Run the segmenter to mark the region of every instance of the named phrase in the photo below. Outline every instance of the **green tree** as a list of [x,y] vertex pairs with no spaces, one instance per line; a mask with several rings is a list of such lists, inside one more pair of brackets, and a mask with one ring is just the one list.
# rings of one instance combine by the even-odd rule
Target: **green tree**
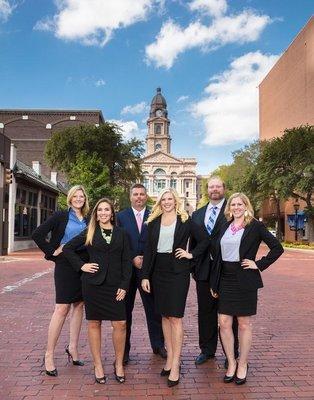
[[141,156],[143,152],[142,142],[136,139],[132,139],[124,142],[121,130],[117,125],[110,123],[105,123],[97,127],[93,125],[84,125],[76,127],[69,127],[55,133],[47,144],[45,154],[48,164],[63,172],[66,176],[70,185],[81,183],[86,187],[92,203],[96,200],[103,196],[108,196],[116,200],[125,198],[131,184],[141,177]]

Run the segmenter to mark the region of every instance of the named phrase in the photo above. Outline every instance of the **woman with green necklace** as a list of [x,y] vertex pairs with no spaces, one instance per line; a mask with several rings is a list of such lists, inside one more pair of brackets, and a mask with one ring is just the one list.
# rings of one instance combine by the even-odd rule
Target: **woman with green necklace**
[[[63,248],[64,255],[75,268],[82,271],[82,291],[85,304],[86,318],[88,322],[88,333],[90,346],[94,363],[95,381],[100,384],[106,384],[106,378],[101,359],[101,321],[110,319],[113,329],[113,342],[115,353],[114,372],[116,380],[120,383],[125,383],[123,364],[123,358],[126,334],[126,321],[125,298],[131,275],[131,259],[127,235],[122,228],[115,226],[115,214],[112,202],[104,197],[97,202],[92,212],[87,230],[70,241]],[[85,244],[89,257],[89,263],[84,263],[74,251]]]

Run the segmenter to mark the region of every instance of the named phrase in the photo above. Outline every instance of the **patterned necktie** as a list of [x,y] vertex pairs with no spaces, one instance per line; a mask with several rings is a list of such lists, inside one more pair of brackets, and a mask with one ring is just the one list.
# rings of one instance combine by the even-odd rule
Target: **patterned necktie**
[[217,215],[217,211],[215,211],[219,208],[217,206],[213,206],[210,212],[210,213],[206,227],[207,230],[210,236],[211,232],[212,233],[215,223],[216,215]]
[[142,219],[141,214],[139,211],[136,216],[137,228],[138,226],[139,233],[141,233],[142,223]]

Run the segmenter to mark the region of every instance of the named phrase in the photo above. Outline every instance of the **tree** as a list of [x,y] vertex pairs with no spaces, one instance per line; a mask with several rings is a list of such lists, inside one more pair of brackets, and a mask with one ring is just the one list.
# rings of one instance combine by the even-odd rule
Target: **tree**
[[93,204],[93,202],[101,197],[106,196],[116,199],[120,199],[124,198],[129,189],[130,185],[141,177],[141,156],[143,152],[142,142],[136,139],[132,139],[128,141],[123,141],[123,137],[120,129],[117,125],[110,123],[105,123],[97,127],[90,125],[84,125],[76,127],[69,127],[55,133],[47,144],[45,154],[48,164],[63,172],[66,176],[70,185],[79,183],[85,185]]

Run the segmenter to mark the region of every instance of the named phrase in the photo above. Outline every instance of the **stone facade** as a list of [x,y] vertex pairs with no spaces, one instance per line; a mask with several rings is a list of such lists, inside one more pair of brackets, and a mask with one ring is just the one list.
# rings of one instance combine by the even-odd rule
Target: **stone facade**
[[161,190],[167,187],[172,187],[176,189],[181,199],[183,200],[185,209],[191,212],[195,210],[197,198],[196,185],[197,178],[196,171],[197,162],[195,158],[178,158],[171,154],[170,120],[168,118],[167,104],[165,99],[162,95],[159,87],[157,93],[152,100],[151,105],[150,114],[147,121],[148,131],[146,139],[146,153],[142,161],[143,182],[147,190],[149,196],[155,200]]

